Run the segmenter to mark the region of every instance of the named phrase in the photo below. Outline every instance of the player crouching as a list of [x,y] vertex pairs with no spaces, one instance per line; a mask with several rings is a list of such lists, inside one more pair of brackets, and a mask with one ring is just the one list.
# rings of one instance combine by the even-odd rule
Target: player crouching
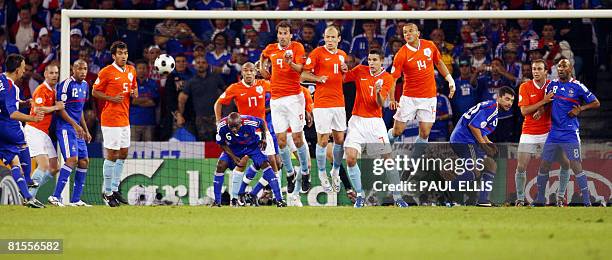
[[275,202],[278,207],[286,207],[287,205],[282,197],[277,177],[271,167],[267,158],[261,150],[265,150],[267,144],[266,135],[257,135],[256,131],[260,129],[262,133],[267,133],[267,127],[261,119],[250,116],[241,116],[239,113],[233,112],[219,122],[216,140],[224,151],[221,155],[218,161],[213,184],[215,199],[213,206],[221,206],[221,191],[224,180],[224,173],[228,168],[232,169],[236,167],[244,167],[249,157],[253,162],[256,170],[263,169],[263,177],[269,184],[273,191],[275,198]]
[[[452,133],[450,139],[451,147],[458,156],[464,160],[471,159],[475,161],[479,160],[483,160],[484,168],[482,172],[481,179],[484,183],[488,182],[492,185],[495,175],[497,164],[490,156],[496,155],[497,150],[487,136],[495,130],[498,120],[497,121],[498,112],[500,108],[507,111],[511,108],[516,94],[510,87],[502,87],[499,90],[496,100],[491,100],[480,103],[473,107],[463,114],[456,127]],[[470,182],[475,180],[478,171],[467,171],[462,174],[457,176],[453,182],[453,187],[458,187],[459,182]],[[477,206],[491,207],[492,205],[489,200],[489,196],[490,190],[482,189],[479,194]]]

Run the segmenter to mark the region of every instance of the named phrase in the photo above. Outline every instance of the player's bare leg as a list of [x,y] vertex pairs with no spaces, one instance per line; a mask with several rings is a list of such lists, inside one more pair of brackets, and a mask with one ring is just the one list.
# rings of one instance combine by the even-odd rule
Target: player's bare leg
[[389,130],[388,135],[391,144],[393,144],[397,139],[397,138],[401,136],[406,127],[406,122],[402,122],[397,120],[394,120],[394,124],[392,129]]
[[419,124],[419,134],[416,140],[415,139],[415,144],[412,155],[411,154],[412,158],[419,158],[424,153],[433,124],[432,122],[424,122],[420,121]]

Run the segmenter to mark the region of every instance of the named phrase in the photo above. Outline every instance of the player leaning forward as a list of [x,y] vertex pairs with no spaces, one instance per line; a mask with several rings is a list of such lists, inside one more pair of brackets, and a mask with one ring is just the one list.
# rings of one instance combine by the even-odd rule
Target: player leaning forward
[[127,202],[118,191],[124,161],[127,157],[128,149],[130,145],[130,131],[129,116],[130,96],[134,97],[138,97],[138,89],[136,77],[136,71],[134,67],[127,64],[128,54],[127,44],[117,41],[112,44],[110,50],[114,62],[104,68],[99,72],[98,77],[94,84],[92,95],[97,98],[106,101],[102,109],[101,118],[101,124],[103,139],[103,145],[106,150],[106,155],[103,167],[103,198],[108,205],[112,207],[118,206],[119,202],[127,204]]
[[[315,48],[310,54],[305,64],[304,69],[301,75],[301,79],[307,81],[316,82],[315,100],[313,114],[317,137],[316,155],[318,174],[321,184],[326,192],[339,192],[340,186],[339,172],[344,152],[343,148],[344,140],[344,132],[346,129],[346,117],[343,90],[343,75],[348,69],[345,62],[347,56],[345,52],[338,49],[338,44],[340,40],[339,29],[333,26],[330,26],[325,29],[324,36],[325,45]],[[333,151],[333,165],[331,173],[333,185],[330,185],[326,171],[326,150],[330,134],[332,134],[334,142]]]
[[269,60],[272,67],[271,77],[266,70],[261,70],[262,76],[266,78],[270,77],[271,100],[270,105],[273,126],[276,132],[280,155],[287,173],[287,179],[288,183],[287,192],[292,193],[295,187],[295,175],[291,159],[291,152],[287,144],[287,130],[291,127],[292,137],[298,150],[298,158],[300,162],[302,175],[302,191],[307,192],[310,188],[310,176],[308,166],[308,161],[310,157],[307,147],[303,139],[303,128],[306,120],[310,121],[310,114],[305,112],[305,99],[300,84],[300,73],[302,72],[305,53],[303,45],[295,41],[291,41],[291,27],[288,22],[282,21],[276,26],[278,43],[269,44],[263,51],[261,57],[260,64],[265,64]]
[[[455,83],[452,77],[442,59],[439,50],[433,42],[419,38],[420,34],[417,24],[409,23],[403,27],[403,33],[406,43],[398,52],[394,59],[391,73],[397,80],[403,73],[404,78],[403,93],[400,100],[398,109],[394,116],[394,128],[388,132],[391,143],[400,136],[406,127],[406,122],[416,118],[419,122],[419,135],[414,143],[427,143],[430,132],[436,117],[437,98],[436,95],[436,84],[434,74],[434,65],[449,84],[449,98],[453,97],[455,90]],[[425,148],[423,145],[415,146],[413,157],[420,157]]]
[[[384,58],[383,53],[379,50],[370,50],[368,57],[368,62],[369,66],[359,65],[345,74],[344,82],[354,81],[357,88],[355,102],[351,119],[349,121],[347,137],[344,144],[346,151],[346,157],[349,177],[357,193],[357,198],[353,207],[360,208],[365,205],[364,194],[361,182],[361,173],[357,161],[358,155],[362,152],[362,148],[365,147],[368,155],[382,155],[388,159],[391,152],[391,148],[388,138],[385,124],[382,118],[382,104],[386,97],[394,88],[395,81],[392,76],[383,69],[382,62]],[[393,196],[397,207],[407,207],[408,205],[401,197],[400,192],[394,192]],[[387,176],[392,183],[396,184],[400,182],[398,171],[389,171]]]

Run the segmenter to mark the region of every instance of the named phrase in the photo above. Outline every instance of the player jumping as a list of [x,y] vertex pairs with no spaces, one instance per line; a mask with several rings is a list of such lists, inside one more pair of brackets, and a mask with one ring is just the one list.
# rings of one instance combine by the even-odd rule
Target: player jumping
[[[547,88],[547,93],[553,93],[552,108],[551,114],[552,120],[552,125],[544,146],[542,154],[542,160],[537,180],[538,192],[538,198],[543,197],[548,178],[551,165],[555,158],[555,156],[559,150],[566,155],[570,162],[570,167],[574,173],[582,196],[584,206],[591,206],[590,195],[586,174],[583,170],[581,162],[581,153],[578,116],[582,111],[599,108],[600,103],[596,97],[589,91],[585,85],[576,80],[571,77],[573,68],[568,59],[561,59],[557,65],[559,79],[551,81]],[[569,181],[569,174],[560,177],[559,190],[557,194],[557,206],[564,206],[566,188]]]
[[130,127],[129,116],[130,96],[134,97],[138,97],[138,88],[135,68],[127,64],[128,54],[128,49],[125,43],[118,41],[111,44],[110,51],[115,62],[99,71],[98,77],[94,84],[93,89],[92,96],[105,101],[100,118],[103,138],[103,145],[106,150],[106,157],[103,166],[103,193],[102,197],[107,204],[112,207],[118,206],[119,202],[124,204],[128,203],[119,192],[119,186],[123,169],[124,162],[127,157],[128,149],[130,145]]
[[[395,119],[393,129],[389,131],[389,138],[392,144],[397,137],[401,136],[406,126],[406,122],[411,120],[417,118],[419,122],[419,135],[415,142],[416,145],[413,152],[412,157],[420,157],[423,153],[425,149],[424,143],[427,143],[430,132],[436,117],[437,98],[436,95],[436,84],[434,74],[434,66],[438,69],[439,73],[448,81],[450,90],[448,98],[452,98],[455,91],[455,83],[452,76],[441,58],[441,54],[435,44],[431,41],[419,39],[420,33],[416,24],[408,23],[403,28],[403,33],[406,43],[398,52],[394,59],[391,74],[397,79],[403,74],[404,78],[403,93],[400,99],[397,111],[394,116]],[[397,105],[393,101],[390,106],[393,108]]]

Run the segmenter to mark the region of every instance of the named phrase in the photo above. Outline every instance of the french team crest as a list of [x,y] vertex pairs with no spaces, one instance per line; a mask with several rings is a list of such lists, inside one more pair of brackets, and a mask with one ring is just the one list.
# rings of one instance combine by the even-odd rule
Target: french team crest
[[263,87],[261,86],[256,86],[256,92],[260,94],[264,93],[263,92]]
[[568,95],[571,97],[574,97],[575,95],[574,89],[570,88],[568,91]]
[[431,58],[432,52],[430,48],[425,48],[423,51],[424,55],[428,57],[429,58]]
[[129,74],[128,72],[128,77],[129,81],[132,81],[134,76],[133,75],[131,72]]

